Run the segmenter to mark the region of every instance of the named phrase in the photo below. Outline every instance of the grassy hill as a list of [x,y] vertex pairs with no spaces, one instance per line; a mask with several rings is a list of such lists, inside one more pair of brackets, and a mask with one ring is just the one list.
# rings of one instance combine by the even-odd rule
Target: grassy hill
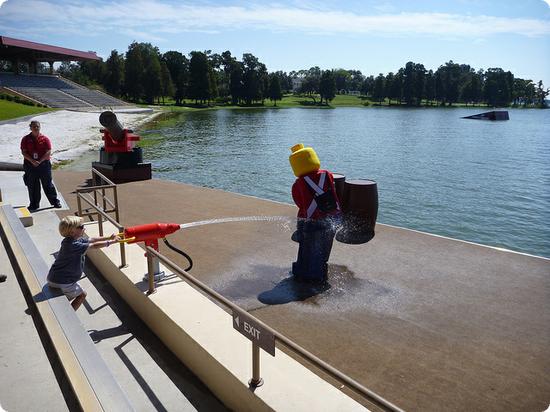
[[55,109],[41,107],[31,106],[26,105],[6,100],[0,100],[0,121],[4,120],[13,119],[19,117],[37,114],[54,110]]

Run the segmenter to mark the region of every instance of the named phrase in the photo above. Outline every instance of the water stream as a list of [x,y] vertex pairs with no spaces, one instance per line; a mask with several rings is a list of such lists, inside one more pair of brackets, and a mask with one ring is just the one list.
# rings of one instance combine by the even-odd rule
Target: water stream
[[182,229],[199,226],[210,224],[233,222],[258,221],[279,222],[283,222],[290,227],[290,224],[296,220],[288,216],[245,216],[243,217],[236,217],[218,218],[206,220],[187,223],[180,224],[180,229]]

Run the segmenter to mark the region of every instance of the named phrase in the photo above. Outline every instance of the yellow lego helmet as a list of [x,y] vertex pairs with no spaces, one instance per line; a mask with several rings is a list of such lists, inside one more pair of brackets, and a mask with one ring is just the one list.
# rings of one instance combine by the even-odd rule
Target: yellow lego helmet
[[295,176],[299,177],[320,169],[320,161],[316,153],[313,148],[309,147],[304,147],[303,143],[299,143],[291,147],[292,154],[288,157]]

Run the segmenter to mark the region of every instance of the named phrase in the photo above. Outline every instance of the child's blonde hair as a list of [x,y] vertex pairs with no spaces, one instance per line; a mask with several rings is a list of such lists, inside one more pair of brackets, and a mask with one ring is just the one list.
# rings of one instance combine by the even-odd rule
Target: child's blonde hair
[[62,218],[59,224],[59,233],[64,237],[71,237],[75,229],[82,225],[83,221],[82,217],[74,216],[67,216]]

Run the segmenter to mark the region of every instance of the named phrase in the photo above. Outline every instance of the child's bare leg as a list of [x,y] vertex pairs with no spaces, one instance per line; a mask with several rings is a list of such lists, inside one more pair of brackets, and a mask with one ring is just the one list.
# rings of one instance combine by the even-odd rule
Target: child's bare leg
[[71,305],[75,311],[78,309],[85,300],[87,295],[86,292],[83,291],[80,295],[75,298],[71,303]]

